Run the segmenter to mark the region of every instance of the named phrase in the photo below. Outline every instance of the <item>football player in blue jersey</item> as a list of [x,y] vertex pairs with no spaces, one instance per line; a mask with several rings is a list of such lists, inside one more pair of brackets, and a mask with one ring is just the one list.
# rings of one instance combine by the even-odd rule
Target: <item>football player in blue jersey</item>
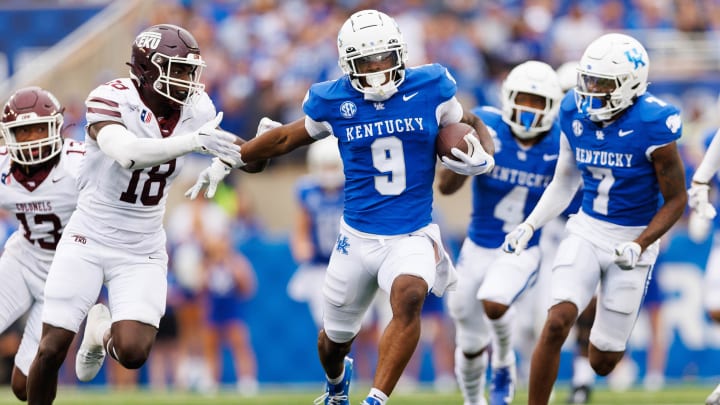
[[[504,234],[518,226],[535,205],[550,182],[557,162],[560,138],[560,128],[556,119],[563,94],[556,72],[544,62],[528,61],[513,68],[503,83],[501,92],[502,110],[490,107],[477,108],[472,111],[481,118],[492,135],[495,145],[495,167],[489,175],[472,177],[473,206],[470,225],[458,259],[458,288],[450,293],[448,304],[456,329],[455,371],[466,404],[487,404],[484,395],[486,369],[488,362],[487,348],[492,341],[492,380],[489,397],[491,405],[508,404],[513,400],[516,377],[516,359],[512,344],[515,311],[513,304],[534,284],[537,277],[541,258],[539,229],[521,255],[505,255],[501,249]],[[444,168],[440,173],[439,191],[444,194],[454,193],[463,185],[467,177]]]
[[[455,271],[442,244],[438,226],[431,221],[436,158],[435,141],[440,127],[462,121],[474,127],[480,138],[467,134],[468,154],[454,148],[455,160],[444,157],[443,163],[466,176],[486,173],[494,167],[492,141],[483,123],[473,114],[465,112],[455,96],[457,84],[445,67],[437,64],[406,68],[407,46],[395,21],[385,14],[374,10],[363,10],[352,15],[341,27],[338,37],[339,63],[345,74],[339,79],[311,85],[303,103],[305,117],[267,132],[255,141],[242,146],[240,161],[231,162],[235,168],[267,157],[281,155],[328,136],[337,137],[345,175],[345,204],[339,233],[324,282],[324,326],[318,337],[319,358],[327,375],[327,390],[318,403],[347,405],[352,362],[347,356],[365,313],[379,287],[390,295],[393,317],[380,340],[378,362],[372,387],[364,403],[368,405],[385,404],[417,345],[420,334],[420,313],[425,297],[429,292],[440,295],[455,282]],[[222,167],[214,163],[201,174],[192,191],[214,183],[224,175]]]
[[[710,182],[717,184],[718,180],[717,174],[720,169],[720,130],[707,138],[705,144],[707,150],[692,178],[691,186],[688,191],[689,198],[688,203],[692,210],[688,222],[688,230],[690,238],[699,243],[705,240],[713,228],[718,229],[717,211],[709,199]],[[705,269],[705,283],[704,304],[711,319],[715,322],[720,322],[720,299],[717,293],[720,286],[720,244],[713,242],[713,246],[709,255]],[[706,399],[705,405],[720,405],[720,385],[718,385]],[[715,218],[715,226],[712,225]],[[716,231],[715,237],[719,236]]]
[[553,265],[552,284],[552,305],[532,358],[529,388],[529,404],[547,404],[558,372],[561,348],[581,309],[585,308],[599,286],[596,316],[590,335],[589,359],[595,373],[604,376],[610,373],[623,356],[643,299],[646,284],[659,251],[659,239],[682,215],[687,199],[683,164],[676,143],[681,134],[682,124],[678,108],[647,93],[649,60],[646,50],[635,38],[611,32],[593,41],[584,52],[578,67],[578,84],[562,100],[559,118],[562,131],[558,163],[552,181],[531,214],[514,230],[507,235],[503,247],[507,252],[522,253],[537,229],[562,212],[582,183],[583,198],[580,211],[569,219],[566,228],[568,235],[561,243]]

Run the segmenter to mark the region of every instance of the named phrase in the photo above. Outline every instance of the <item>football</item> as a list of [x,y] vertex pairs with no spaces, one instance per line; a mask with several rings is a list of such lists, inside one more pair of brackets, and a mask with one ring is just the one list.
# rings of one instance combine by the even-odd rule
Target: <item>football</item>
[[473,133],[477,137],[475,130],[470,125],[460,122],[441,127],[436,139],[436,153],[439,158],[446,155],[449,159],[458,160],[451,152],[451,148],[457,148],[466,153],[468,153],[468,143],[464,140],[464,136],[469,133]]

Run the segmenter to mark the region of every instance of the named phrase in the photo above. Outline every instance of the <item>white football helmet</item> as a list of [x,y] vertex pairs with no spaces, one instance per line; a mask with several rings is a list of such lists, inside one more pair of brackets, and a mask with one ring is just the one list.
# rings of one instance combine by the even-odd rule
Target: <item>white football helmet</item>
[[601,36],[591,43],[585,51],[578,66],[578,81],[576,89],[576,102],[579,112],[586,114],[592,121],[603,121],[611,119],[614,115],[632,105],[635,99],[645,93],[648,84],[649,59],[645,48],[635,39],[627,35],[616,33],[612,33]]
[[307,163],[309,172],[320,184],[324,189],[335,189],[341,187],[344,183],[345,179],[343,169],[343,163],[339,152],[337,139],[332,135],[311,144],[308,149],[307,156]]
[[[405,75],[404,67],[407,60],[407,47],[396,21],[384,13],[374,10],[364,10],[355,13],[344,23],[339,32],[338,37],[339,65],[345,74],[349,75],[353,87],[366,95],[366,98],[376,101],[382,101],[387,99],[397,92],[397,87],[404,81]],[[357,66],[357,61],[382,60],[386,58],[393,58],[393,66],[383,71],[367,73],[359,73]],[[367,87],[361,82],[360,77],[365,79]]]
[[[501,91],[502,97],[502,120],[509,125],[516,136],[522,139],[531,139],[550,129],[557,117],[563,94],[557,75],[553,69],[547,63],[536,61],[528,61],[513,68],[503,83]],[[519,93],[526,93],[540,96],[545,98],[545,104],[543,110],[516,103],[516,99]]]

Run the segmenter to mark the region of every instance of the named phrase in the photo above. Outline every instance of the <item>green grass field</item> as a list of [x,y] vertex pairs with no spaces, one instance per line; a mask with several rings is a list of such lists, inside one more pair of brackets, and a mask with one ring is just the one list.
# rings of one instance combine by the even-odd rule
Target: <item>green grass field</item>
[[[61,389],[55,402],[58,405],[79,405],[90,404],[113,405],[125,404],[140,405],[294,405],[310,405],[319,392],[315,391],[297,391],[264,389],[260,395],[253,397],[241,397],[234,393],[222,392],[213,396],[184,393],[156,393],[144,391],[123,392],[99,390],[77,390]],[[633,390],[621,393],[615,393],[602,389],[594,391],[591,404],[596,405],[696,405],[703,404],[705,398],[714,387],[713,386],[675,386],[652,394],[641,390]],[[439,394],[428,391],[414,394],[397,394],[392,396],[389,405],[462,405],[462,397],[458,394]],[[7,387],[1,387],[0,392],[0,405],[19,404]],[[359,405],[366,390],[358,389],[351,399],[352,405]],[[527,391],[521,391],[516,396],[513,404],[527,404]],[[555,404],[564,404],[566,391],[557,393]]]

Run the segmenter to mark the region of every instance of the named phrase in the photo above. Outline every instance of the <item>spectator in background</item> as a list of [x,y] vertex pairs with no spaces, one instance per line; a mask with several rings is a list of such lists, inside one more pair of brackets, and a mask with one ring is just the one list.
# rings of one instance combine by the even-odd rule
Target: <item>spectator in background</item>
[[250,396],[257,394],[258,390],[256,358],[250,337],[250,332],[244,320],[247,302],[256,292],[256,280],[253,267],[244,255],[233,249],[227,228],[229,222],[226,217],[221,223],[224,227],[213,227],[213,232],[204,234],[202,240],[204,255],[202,263],[203,270],[206,326],[204,336],[205,357],[209,364],[215,383],[221,383],[223,366],[222,357],[223,348],[227,347],[233,357],[233,363],[236,379],[236,388],[241,395]]
[[559,17],[554,24],[551,35],[552,49],[551,62],[561,63],[571,60],[579,60],[583,52],[590,42],[597,38],[605,31],[602,22],[594,12],[588,7],[590,2],[584,2],[581,0],[573,0],[567,14]]

